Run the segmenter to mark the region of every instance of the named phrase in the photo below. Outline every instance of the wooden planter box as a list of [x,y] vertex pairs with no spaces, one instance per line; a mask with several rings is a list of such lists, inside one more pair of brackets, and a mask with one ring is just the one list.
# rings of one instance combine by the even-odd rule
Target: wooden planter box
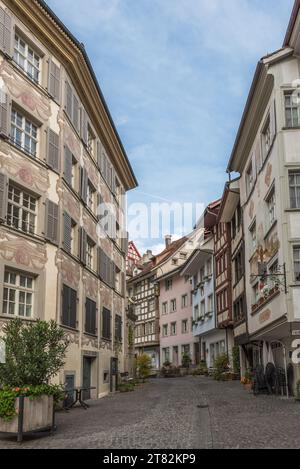
[[18,442],[22,442],[24,433],[32,433],[42,431],[54,431],[55,426],[54,415],[54,405],[53,396],[45,396],[47,395],[32,399],[22,396],[16,399],[15,409],[18,414],[11,422],[7,422],[0,418],[0,433],[13,434],[17,435]]

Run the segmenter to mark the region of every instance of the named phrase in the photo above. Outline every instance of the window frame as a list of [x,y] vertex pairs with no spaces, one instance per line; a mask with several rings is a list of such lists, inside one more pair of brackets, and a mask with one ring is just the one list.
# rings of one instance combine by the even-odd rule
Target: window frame
[[[2,312],[2,316],[6,317],[10,317],[21,318],[25,320],[32,320],[34,317],[35,299],[35,295],[36,291],[35,288],[36,280],[37,276],[31,273],[18,271],[8,267],[4,269],[3,288]],[[30,278],[32,284],[31,288],[27,286],[21,285],[21,279],[22,277],[26,279],[26,284]],[[14,313],[4,312],[4,303],[8,304],[6,308],[9,312],[9,305],[14,304]],[[6,280],[6,275],[15,275],[15,283],[10,283],[12,282]],[[14,290],[14,301],[10,301],[10,292]],[[20,301],[21,292],[25,294],[25,301]],[[20,307],[22,304],[24,307],[24,315],[20,314]],[[26,312],[27,307],[31,307],[31,311],[28,316]],[[27,302],[27,296],[31,294],[31,302]],[[7,298],[5,298],[5,290],[7,290]]]
[[[14,34],[13,55],[13,61],[20,70],[34,83],[41,86],[42,69],[43,63],[43,57],[41,53],[22,35],[17,29]],[[24,43],[24,53],[15,46],[17,41]],[[38,59],[38,65],[37,65],[29,59],[29,49],[33,55],[33,60]],[[32,67],[37,73],[38,76],[36,80],[35,76],[29,73],[29,68]],[[24,65],[22,66],[19,61],[15,56],[22,56],[24,61]]]

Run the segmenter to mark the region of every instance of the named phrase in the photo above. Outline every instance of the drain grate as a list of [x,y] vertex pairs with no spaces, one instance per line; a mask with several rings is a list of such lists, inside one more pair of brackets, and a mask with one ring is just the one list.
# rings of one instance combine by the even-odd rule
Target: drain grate
[[210,407],[206,404],[202,404],[204,405],[197,405],[197,408],[202,409],[206,409]]

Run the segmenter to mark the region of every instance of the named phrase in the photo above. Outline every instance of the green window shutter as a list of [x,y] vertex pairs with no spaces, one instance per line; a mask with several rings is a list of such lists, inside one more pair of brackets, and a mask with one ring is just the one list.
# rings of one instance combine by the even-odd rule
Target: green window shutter
[[54,132],[53,130],[49,129],[48,130],[48,135],[47,156],[47,164],[55,171],[59,172],[60,170],[60,140],[59,135]]
[[7,206],[8,186],[8,179],[6,175],[2,173],[0,173],[0,219],[1,223],[6,221],[7,211]]
[[72,186],[72,174],[73,158],[72,153],[68,146],[66,145],[65,144],[64,153],[64,171],[63,175],[66,182],[71,186]]
[[60,92],[61,82],[61,71],[60,67],[55,64],[51,59],[49,62],[49,68],[48,87],[48,91],[51,96],[59,103],[60,101],[60,96],[61,90]]
[[49,241],[50,241],[54,244],[58,245],[59,243],[59,206],[48,199],[46,201],[46,215],[45,220],[46,218],[45,238]]
[[63,241],[64,249],[69,253],[71,253],[72,237],[72,220],[68,213],[66,212],[64,212],[64,230]]
[[12,23],[12,19],[10,15],[1,7],[0,8],[0,49],[6,54],[11,55],[11,51]]

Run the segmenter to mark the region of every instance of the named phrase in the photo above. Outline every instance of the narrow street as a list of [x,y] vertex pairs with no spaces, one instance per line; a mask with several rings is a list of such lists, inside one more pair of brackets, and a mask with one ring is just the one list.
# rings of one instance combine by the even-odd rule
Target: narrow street
[[[91,403],[90,409],[85,411],[79,407],[69,412],[58,412],[57,417],[57,433],[51,437],[42,437],[26,438],[22,448],[62,448],[151,449],[159,449],[246,448],[300,448],[300,405],[291,400],[266,396],[255,397],[246,391],[238,382],[219,383],[207,378],[191,377],[179,379],[161,379],[153,380],[139,388],[134,392],[126,394],[117,394]],[[0,439],[0,448],[14,448],[19,447],[13,438]]]

